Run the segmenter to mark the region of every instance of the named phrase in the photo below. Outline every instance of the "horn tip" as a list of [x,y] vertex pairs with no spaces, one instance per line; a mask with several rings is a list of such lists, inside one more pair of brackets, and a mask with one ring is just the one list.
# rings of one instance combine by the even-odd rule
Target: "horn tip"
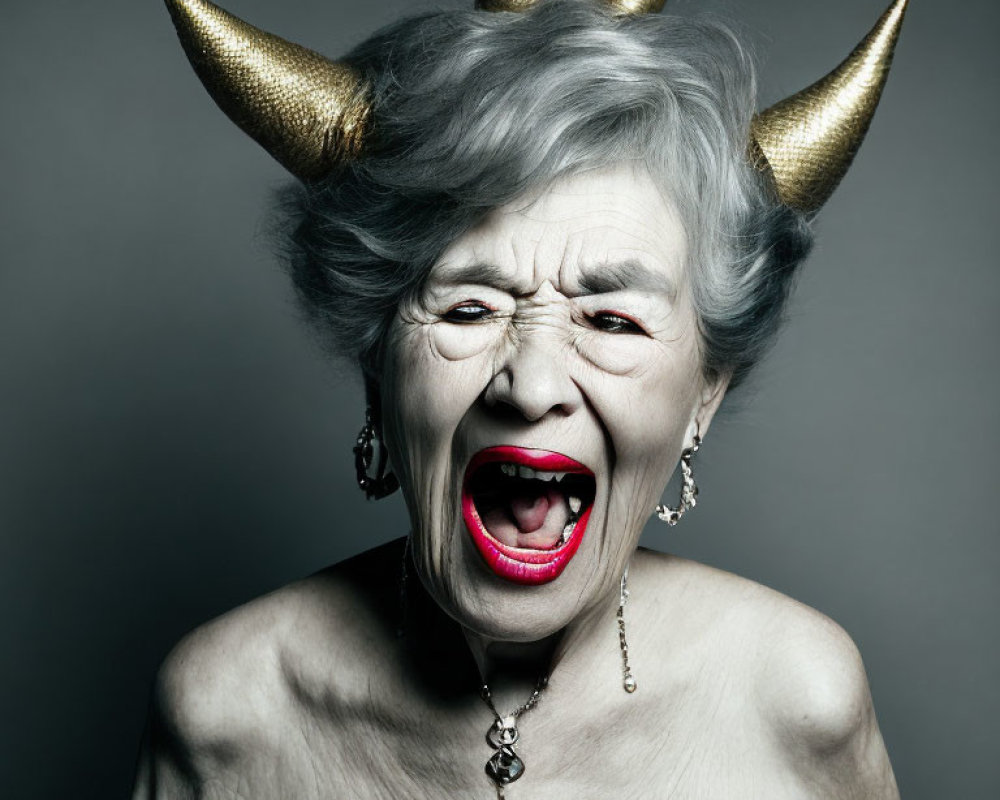
[[254,27],[206,0],[165,0],[180,41],[191,65],[214,101],[233,122],[255,140],[294,175],[305,181],[317,180],[361,152],[368,127],[369,105],[367,85],[349,64],[332,62],[312,51]]
[[814,214],[825,204],[848,170],[869,127],[886,81],[908,0],[893,0],[871,31],[845,61],[831,73],[808,88],[777,103],[754,117],[751,126],[752,151],[758,154],[751,162],[771,175],[779,196],[785,204],[803,213]]

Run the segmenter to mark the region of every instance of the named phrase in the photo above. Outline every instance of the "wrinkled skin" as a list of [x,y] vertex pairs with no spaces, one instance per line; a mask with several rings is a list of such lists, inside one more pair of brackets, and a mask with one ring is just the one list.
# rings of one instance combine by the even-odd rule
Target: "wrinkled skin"
[[[676,213],[644,171],[624,166],[568,176],[541,193],[496,212],[450,246],[435,265],[422,292],[401,307],[391,331],[381,390],[386,440],[411,513],[415,563],[434,600],[469,630],[496,641],[535,641],[556,633],[611,595],[684,446],[707,428],[724,390],[724,382],[706,382],[701,365],[697,322],[686,274],[687,240]],[[513,445],[561,452],[589,466],[597,478],[595,506],[581,547],[563,574],[552,583],[527,589],[492,575],[472,546],[459,513],[462,478],[472,453],[491,445]]]

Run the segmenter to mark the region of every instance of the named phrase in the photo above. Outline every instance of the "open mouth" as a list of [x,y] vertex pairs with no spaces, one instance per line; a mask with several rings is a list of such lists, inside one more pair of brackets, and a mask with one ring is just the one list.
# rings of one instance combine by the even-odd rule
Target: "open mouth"
[[596,477],[585,465],[567,456],[550,451],[507,446],[486,448],[474,455],[466,471],[462,498],[463,518],[475,545],[486,562],[498,576],[521,584],[542,584],[557,578],[577,551],[587,526],[596,491]]

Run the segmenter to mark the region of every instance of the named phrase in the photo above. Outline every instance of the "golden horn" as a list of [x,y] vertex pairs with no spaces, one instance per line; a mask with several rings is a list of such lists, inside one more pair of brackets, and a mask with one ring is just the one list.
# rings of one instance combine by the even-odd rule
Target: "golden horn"
[[762,168],[770,167],[780,197],[785,204],[805,213],[815,212],[825,203],[847,171],[869,127],[887,78],[908,0],[895,0],[873,29],[844,62],[824,78],[802,91],[772,106],[754,118],[751,128],[753,156]]
[[323,177],[339,162],[360,153],[370,108],[363,83],[351,66],[335,63],[312,51],[255,28],[205,0],[165,0],[188,58],[214,101],[239,126],[291,172],[305,181]]
[[[659,12],[664,6],[667,0],[602,0],[605,4],[624,14],[638,14]],[[523,12],[538,4],[542,0],[476,0],[475,7],[481,10],[490,11],[496,11]]]

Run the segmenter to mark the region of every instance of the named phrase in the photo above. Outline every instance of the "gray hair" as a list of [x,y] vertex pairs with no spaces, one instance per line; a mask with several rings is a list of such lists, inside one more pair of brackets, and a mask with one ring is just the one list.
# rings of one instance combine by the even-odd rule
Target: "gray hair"
[[805,218],[779,201],[769,181],[747,161],[748,129],[755,106],[754,66],[732,33],[718,23],[656,14],[616,17],[594,2],[551,0],[524,14],[453,11],[432,13],[398,22],[361,45],[346,58],[368,78],[373,88],[373,125],[366,154],[321,182],[291,189],[283,197],[285,257],[301,300],[332,350],[377,375],[383,340],[400,301],[419,287],[445,247],[493,210],[570,172],[629,162],[643,164],[679,210],[687,232],[693,297],[700,321],[705,373],[729,375],[731,387],[739,384],[762,355],[778,327],[795,268],[807,254],[813,241]]

